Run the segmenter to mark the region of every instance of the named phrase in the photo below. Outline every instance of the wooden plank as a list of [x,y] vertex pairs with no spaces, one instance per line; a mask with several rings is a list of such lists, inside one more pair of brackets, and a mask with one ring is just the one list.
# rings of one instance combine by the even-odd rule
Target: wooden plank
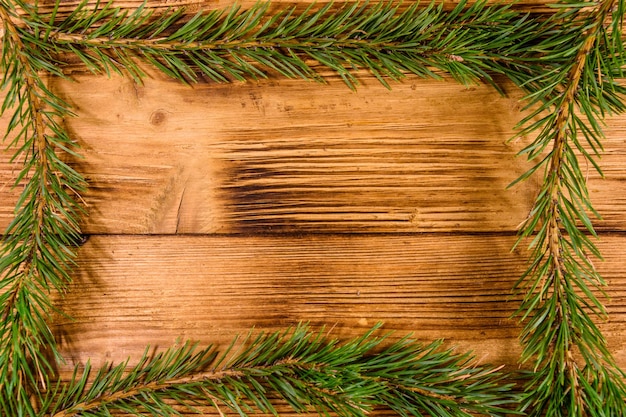
[[[85,159],[74,163],[91,185],[85,197],[90,215],[83,226],[86,233],[181,233],[334,232],[511,231],[526,217],[537,188],[537,178],[507,191],[506,186],[530,166],[515,155],[529,139],[506,142],[514,133],[513,127],[519,119],[519,92],[505,84],[511,97],[502,97],[485,84],[467,88],[450,81],[424,80],[411,77],[387,90],[370,77],[362,77],[363,86],[354,94],[335,78],[325,86],[294,80],[280,80],[222,85],[203,83],[189,88],[156,76],[141,87],[124,78],[77,76],[75,83],[55,80],[54,89],[76,108],[79,117],[68,121],[69,130],[83,148]],[[610,119],[605,154],[600,162],[608,179],[600,180],[591,167],[589,173],[592,198],[605,220],[598,223],[600,230],[626,230],[626,189],[625,138],[626,117]],[[12,217],[17,193],[9,188],[20,164],[8,164],[8,151],[0,156],[0,227],[5,228]]]
[[[235,334],[245,333],[252,327],[269,330],[284,328],[302,321],[309,322],[316,328],[324,325],[333,328],[332,334],[341,338],[356,336],[380,321],[386,322],[385,329],[397,331],[397,337],[411,332],[423,342],[445,337],[447,344],[473,350],[481,361],[507,365],[511,369],[516,368],[520,350],[517,338],[521,327],[510,317],[518,304],[509,291],[525,266],[525,253],[509,251],[515,238],[486,234],[461,236],[434,234],[418,235],[326,235],[257,237],[155,236],[93,236],[80,250],[79,264],[71,291],[57,306],[75,319],[57,318],[53,329],[70,364],[83,363],[90,357],[94,364],[122,360],[129,356],[138,359],[146,345],[162,348],[172,345],[179,338],[224,346]],[[599,265],[610,285],[610,321],[602,325],[611,348],[621,366],[626,365],[626,252],[622,236],[603,236],[599,245],[607,260]]]

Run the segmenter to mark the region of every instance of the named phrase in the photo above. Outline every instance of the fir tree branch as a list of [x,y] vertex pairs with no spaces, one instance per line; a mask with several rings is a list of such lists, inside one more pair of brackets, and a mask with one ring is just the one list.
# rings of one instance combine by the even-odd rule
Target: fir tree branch
[[[139,80],[144,74],[133,60],[139,59],[159,69],[169,76],[184,82],[197,80],[198,72],[216,81],[265,77],[267,69],[288,77],[322,80],[306,60],[311,59],[337,73],[353,89],[359,82],[353,73],[359,69],[367,69],[388,87],[386,78],[399,79],[410,73],[426,77],[440,78],[433,70],[438,69],[448,73],[464,84],[486,81],[493,83],[491,72],[501,72],[500,60],[510,66],[517,65],[512,61],[554,27],[550,24],[530,19],[506,6],[489,7],[482,1],[469,6],[463,0],[451,12],[444,12],[442,5],[420,8],[416,3],[402,12],[391,5],[346,4],[333,11],[330,4],[316,11],[309,9],[296,16],[295,9],[288,9],[271,16],[266,16],[267,5],[262,4],[242,12],[235,6],[225,14],[218,11],[198,14],[189,19],[177,10],[158,16],[138,10],[129,16],[124,12],[106,7],[94,14],[80,6],[75,13],[46,30],[46,39],[57,53],[76,54],[91,71],[98,72],[123,69]],[[528,59],[518,64],[528,67]]]
[[81,176],[59,159],[56,148],[68,151],[74,145],[57,120],[69,114],[64,103],[48,91],[40,72],[49,70],[48,64],[28,42],[29,34],[14,22],[25,17],[18,15],[12,3],[1,2],[0,17],[5,32],[0,70],[3,74],[2,85],[8,91],[2,106],[2,112],[14,111],[6,136],[15,132],[11,145],[17,147],[14,159],[25,157],[24,166],[18,177],[18,181],[27,177],[29,181],[18,201],[15,220],[8,227],[0,253],[0,385],[0,409],[3,415],[35,415],[40,393],[46,389],[50,375],[54,370],[49,355],[58,358],[55,341],[47,323],[52,306],[50,298],[50,290],[63,290],[69,279],[67,268],[73,253],[71,245],[78,232],[76,213],[79,209],[73,194],[82,188]]
[[503,376],[495,368],[473,368],[471,357],[440,349],[439,341],[425,347],[406,338],[380,350],[384,337],[375,337],[372,330],[357,338],[343,343],[325,339],[321,332],[315,334],[303,325],[292,330],[262,335],[243,342],[244,350],[238,354],[229,351],[219,354],[211,347],[197,351],[195,346],[187,344],[180,348],[173,348],[149,360],[146,354],[126,377],[122,377],[126,364],[100,369],[91,387],[87,386],[89,367],[60,394],[51,417],[71,417],[79,415],[104,416],[116,410],[137,412],[158,409],[161,414],[180,415],[168,401],[174,401],[188,411],[194,412],[195,403],[182,393],[193,394],[193,398],[213,405],[219,411],[221,406],[244,416],[254,412],[278,414],[272,403],[280,397],[297,412],[314,410],[320,414],[334,413],[340,416],[363,416],[375,407],[387,407],[403,416],[418,415],[470,417],[475,412],[497,417],[511,412],[503,408],[517,401],[511,385],[500,383]]
[[[527,322],[521,338],[525,346],[522,361],[534,361],[535,374],[527,387],[527,395],[521,408],[533,416],[593,416],[626,414],[624,374],[617,366],[602,335],[590,315],[603,317],[607,312],[592,289],[601,290],[605,283],[596,270],[587,252],[599,257],[598,249],[579,227],[578,222],[592,235],[596,235],[586,210],[596,213],[590,203],[585,180],[579,166],[577,151],[599,168],[592,155],[582,145],[578,136],[583,136],[597,155],[602,133],[597,118],[607,112],[624,111],[624,106],[618,97],[624,93],[622,88],[610,89],[616,82],[607,76],[609,68],[594,67],[598,53],[611,58],[623,56],[622,43],[606,42],[613,36],[621,38],[621,31],[606,34],[605,22],[615,6],[615,0],[607,0],[598,4],[591,13],[582,15],[574,8],[573,18],[586,28],[579,37],[566,74],[554,101],[544,100],[544,104],[533,116],[551,107],[551,113],[532,126],[530,130],[542,129],[536,140],[525,150],[535,158],[552,142],[552,149],[529,173],[535,172],[540,166],[546,166],[545,178],[534,207],[520,234],[523,238],[533,235],[531,265],[516,286],[526,282],[526,294],[519,311]],[[580,120],[579,110],[587,116],[591,129]],[[597,86],[589,95],[589,84]]]

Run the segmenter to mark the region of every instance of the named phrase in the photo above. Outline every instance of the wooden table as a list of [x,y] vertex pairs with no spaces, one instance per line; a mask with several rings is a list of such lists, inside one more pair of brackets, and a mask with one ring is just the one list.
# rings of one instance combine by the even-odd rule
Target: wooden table
[[[505,97],[485,85],[464,87],[449,79],[435,80],[408,77],[388,90],[364,72],[357,92],[350,91],[337,77],[327,76],[327,85],[276,77],[256,82],[224,84],[205,82],[188,87],[154,73],[140,86],[128,78],[89,75],[76,69],[73,82],[51,79],[51,88],[73,105],[78,117],[66,121],[85,158],[72,162],[90,183],[84,200],[89,213],[82,227],[88,238],[81,248],[70,294],[57,305],[74,319],[59,317],[52,325],[68,363],[62,370],[90,359],[94,365],[140,357],[147,345],[163,349],[185,338],[222,345],[253,327],[271,331],[305,321],[340,338],[355,336],[381,321],[399,337],[409,332],[422,341],[444,338],[446,345],[473,350],[479,361],[505,365],[510,371],[518,368],[520,324],[511,317],[519,302],[510,289],[526,267],[525,249],[510,251],[516,239],[516,229],[528,213],[539,184],[537,177],[510,189],[505,188],[531,165],[515,155],[530,139],[525,137],[510,140],[521,117],[521,92],[502,80]],[[589,166],[589,185],[593,202],[604,218],[596,223],[605,260],[596,264],[608,282],[610,321],[600,324],[621,367],[626,362],[626,116],[608,118],[604,153],[600,164],[607,178],[603,179]],[[0,227],[7,228],[19,190],[10,188],[20,163],[9,163],[10,152],[0,152]],[[228,2],[175,2],[197,8],[226,7]],[[525,7],[541,9],[542,3],[523,3]],[[133,8],[139,1],[119,3]]]

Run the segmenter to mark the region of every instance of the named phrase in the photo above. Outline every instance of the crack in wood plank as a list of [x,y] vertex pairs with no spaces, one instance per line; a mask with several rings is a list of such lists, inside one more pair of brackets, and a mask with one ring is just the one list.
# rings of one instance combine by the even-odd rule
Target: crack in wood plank
[[180,229],[181,222],[182,216],[182,209],[187,183],[187,181],[183,187],[183,188],[178,206],[176,218],[177,219],[176,223],[175,234],[178,234]]

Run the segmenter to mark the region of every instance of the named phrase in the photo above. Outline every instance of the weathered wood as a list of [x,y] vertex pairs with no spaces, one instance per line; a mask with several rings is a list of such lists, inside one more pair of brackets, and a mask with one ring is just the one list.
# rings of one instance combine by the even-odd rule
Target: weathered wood
[[[488,234],[466,235],[417,234],[413,235],[312,235],[300,237],[280,236],[275,237],[127,236],[92,237],[80,250],[79,265],[70,294],[57,305],[75,320],[57,319],[53,328],[70,363],[119,361],[131,356],[138,359],[146,345],[162,348],[173,344],[179,338],[224,345],[237,333],[245,333],[254,326],[258,329],[279,329],[305,320],[317,328],[323,325],[333,328],[333,335],[343,338],[356,336],[380,321],[400,336],[412,331],[417,339],[428,341],[445,337],[447,344],[473,350],[481,361],[517,367],[519,350],[517,321],[509,318],[519,304],[511,295],[511,287],[524,269],[526,254],[509,251],[515,238]],[[626,366],[626,248],[620,235],[601,238],[600,247],[606,258],[599,266],[610,284],[610,321],[602,326],[619,363]]]
[[[530,166],[515,154],[527,140],[508,141],[519,118],[519,92],[510,88],[511,98],[501,97],[488,86],[462,87],[453,82],[411,78],[387,90],[370,77],[363,79],[363,87],[353,94],[337,79],[325,86],[293,80],[228,85],[200,84],[190,88],[162,78],[148,80],[144,86],[136,86],[129,79],[79,76],[75,83],[57,81],[53,87],[75,107],[78,117],[67,122],[86,158],[75,165],[88,179],[90,188],[85,197],[90,214],[84,224],[85,233],[215,233],[305,231],[325,232],[384,231],[513,231],[527,214],[536,189],[536,179],[507,191],[506,186]],[[624,188],[626,144],[623,139],[626,118],[610,120],[606,153],[601,162],[608,180],[598,182],[592,169],[590,188],[605,221],[597,224],[602,230],[626,229],[625,202],[616,198]],[[0,180],[5,198],[0,199],[0,228],[10,221],[17,194],[7,190],[18,168],[7,163],[8,151],[0,158]]]

